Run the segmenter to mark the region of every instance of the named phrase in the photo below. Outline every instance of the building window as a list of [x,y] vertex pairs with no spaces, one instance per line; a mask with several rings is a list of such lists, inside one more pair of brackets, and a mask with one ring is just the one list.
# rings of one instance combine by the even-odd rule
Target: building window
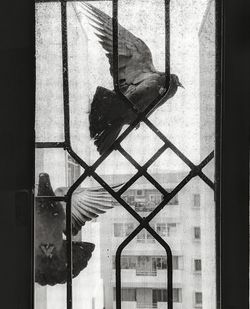
[[165,257],[153,257],[153,259],[152,260],[154,269],[162,270],[167,269],[167,258]]
[[194,227],[194,239],[196,240],[200,240],[201,236],[201,232],[200,227]]
[[197,208],[201,207],[200,206],[200,194],[194,194],[193,197],[193,206]]
[[194,259],[194,268],[195,272],[201,272],[202,268],[201,259]]
[[132,223],[114,223],[114,236],[117,237],[125,237],[129,235],[130,235],[134,228],[134,224]]
[[132,288],[122,288],[121,293],[121,300],[124,301],[136,301],[136,289]]
[[[134,288],[122,288],[121,291],[121,301],[136,301],[136,289]],[[113,291],[113,299],[115,302],[116,298],[116,289],[114,286]]]
[[195,306],[197,307],[201,307],[202,305],[202,293],[200,292],[195,292]]
[[143,196],[143,190],[136,190],[136,195],[139,196]]
[[167,235],[167,225],[164,223],[157,223],[156,226],[156,232],[162,237],[166,237]]
[[153,304],[157,304],[157,302],[167,302],[167,289],[153,289],[153,296],[152,294],[153,300]]
[[129,236],[132,232],[134,229],[134,224],[132,223],[125,223],[124,226],[124,232],[125,236]]
[[136,269],[137,261],[136,262],[137,257],[135,256],[122,256],[121,259],[121,269]]
[[[176,195],[166,204],[171,205],[178,205],[179,204],[178,199],[178,194]],[[168,189],[166,190],[170,192],[171,190],[172,189]]]
[[72,186],[75,181],[80,177],[81,172],[81,168],[79,164],[69,155],[67,153],[67,182],[68,186]]
[[167,226],[167,236],[173,236],[173,233],[174,235],[177,231],[177,224],[175,223],[168,223]]
[[182,292],[181,288],[173,288],[173,302],[177,302],[178,303],[182,302]]
[[142,243],[146,243],[144,242],[150,243],[154,243],[156,241],[152,235],[147,231],[146,230],[142,230],[141,232],[137,234],[137,242]]
[[174,271],[175,270],[179,270],[183,268],[182,261],[183,263],[182,258],[182,256],[173,256],[172,261]]
[[129,195],[127,198],[128,205],[129,204],[133,204],[135,200],[135,197],[133,195]]

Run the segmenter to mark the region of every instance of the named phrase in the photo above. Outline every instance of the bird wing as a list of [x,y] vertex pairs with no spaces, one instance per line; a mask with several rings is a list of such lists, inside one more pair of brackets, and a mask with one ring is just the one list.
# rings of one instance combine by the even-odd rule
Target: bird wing
[[[90,188],[80,188],[76,189],[72,195],[71,205],[72,217],[72,232],[75,236],[86,222],[98,217],[100,214],[104,214],[109,209],[113,208],[113,200],[110,194],[102,187],[92,187]],[[59,196],[67,194],[69,188],[65,187],[61,187],[55,190],[55,194]],[[122,185],[116,185],[111,187],[114,189],[119,187]],[[66,213],[66,206],[64,202],[63,205]]]
[[[129,85],[134,82],[139,83],[141,78],[145,78],[144,75],[152,72],[156,72],[152,60],[152,55],[150,50],[144,42],[119,24],[118,25],[118,55],[119,59],[118,68],[119,85]],[[110,72],[113,77],[113,41],[112,18],[108,15],[90,4],[85,2],[81,4],[91,16],[87,16],[92,22],[91,26],[99,32],[95,35],[101,40],[99,42],[107,53],[106,54],[109,60],[110,66]]]

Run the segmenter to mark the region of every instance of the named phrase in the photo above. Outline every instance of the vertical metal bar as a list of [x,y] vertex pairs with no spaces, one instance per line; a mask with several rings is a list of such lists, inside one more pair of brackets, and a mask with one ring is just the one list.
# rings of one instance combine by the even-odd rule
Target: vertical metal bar
[[[118,0],[113,0],[113,7],[112,5],[113,15],[112,13],[113,18],[112,22],[113,28],[113,79],[114,87],[115,91],[119,92],[119,81],[118,70],[119,66],[118,43]],[[165,63],[166,83],[166,87],[168,90],[170,79],[170,37],[169,24],[170,26],[169,17],[169,0],[165,0]],[[173,309],[173,284],[172,271],[173,273],[172,264],[172,254],[170,248],[166,247],[165,243],[162,239],[161,245],[162,244],[166,250],[168,262],[167,271],[168,269],[167,295],[168,309]],[[121,253],[123,247],[120,245],[116,253],[116,309],[121,309],[121,269],[120,265]],[[140,226],[143,224],[141,222]]]
[[[165,0],[165,70],[166,76],[170,78],[170,14],[169,5],[170,1],[169,0]],[[166,80],[166,84],[169,85],[169,80]]]
[[62,63],[63,85],[63,92],[64,114],[64,129],[66,149],[69,148],[70,144],[70,121],[69,100],[69,92],[68,71],[68,50],[67,29],[67,0],[61,0],[61,21],[62,43]]
[[121,249],[120,251],[118,247],[118,249],[116,253],[115,261],[116,267],[116,309],[121,309],[121,263],[120,265],[121,257]]
[[119,92],[118,70],[119,65],[118,52],[118,0],[113,0],[112,13],[112,17],[113,17],[112,21],[113,31],[113,76],[114,88],[116,92]]
[[[64,113],[64,125],[65,143],[66,149],[70,149],[70,130],[69,125],[70,127],[69,118],[69,95],[68,72],[68,63],[67,30],[67,4],[66,0],[61,0],[61,23],[62,45],[62,62],[63,84],[63,91]],[[67,200],[66,207],[66,230],[67,252],[67,309],[72,309],[72,233],[71,210],[71,194]]]
[[167,254],[167,296],[168,304],[167,302],[168,309],[173,309],[173,273],[172,258],[172,254],[170,250],[166,250],[168,249],[164,246]]

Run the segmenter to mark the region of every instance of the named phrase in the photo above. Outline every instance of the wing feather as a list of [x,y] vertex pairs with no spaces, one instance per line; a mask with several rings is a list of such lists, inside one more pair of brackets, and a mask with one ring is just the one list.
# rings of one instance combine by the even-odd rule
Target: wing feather
[[[118,51],[119,61],[118,76],[120,81],[124,82],[129,85],[137,78],[142,74],[146,72],[156,72],[156,71],[153,65],[151,52],[147,45],[140,39],[119,24],[118,25]],[[106,55],[109,59],[111,76],[113,76],[113,41],[112,18],[108,15],[89,3],[85,2],[81,4],[82,6],[88,14],[87,16],[91,22],[92,27],[100,33],[95,33],[101,41],[99,41],[103,48],[108,52]]]
[[[103,214],[109,209],[113,208],[113,200],[110,194],[102,187],[93,187],[89,188],[80,188],[76,189],[72,195],[71,205],[72,217],[72,231],[75,236],[81,228],[86,222],[96,218],[101,214]],[[69,188],[65,187],[60,187],[55,190],[55,194],[59,196],[66,195]],[[118,189],[122,186],[120,184],[112,186],[113,190]],[[63,202],[64,211],[66,212],[66,206]]]

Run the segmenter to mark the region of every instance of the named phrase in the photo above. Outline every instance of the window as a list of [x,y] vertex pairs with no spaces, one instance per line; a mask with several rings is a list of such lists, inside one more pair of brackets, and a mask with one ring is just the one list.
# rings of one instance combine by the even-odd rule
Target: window
[[143,190],[136,190],[136,195],[138,196],[142,196],[143,194]]
[[202,268],[201,259],[194,259],[194,268],[195,272],[201,272]]
[[194,194],[193,197],[193,206],[197,208],[201,207],[200,206],[200,194]]
[[179,270],[183,268],[183,265],[182,256],[173,256],[173,260],[172,261],[173,265],[173,269],[175,270]]
[[167,269],[167,258],[165,257],[154,257],[152,258],[153,268],[155,269],[162,270]]
[[153,303],[156,304],[158,302],[167,302],[167,290],[165,289],[153,289]]
[[134,229],[134,224],[132,223],[125,223],[124,226],[124,232],[125,236],[129,236],[132,232]]
[[[168,203],[168,205],[178,205],[179,203],[178,198],[178,194],[174,196]],[[166,189],[169,191],[172,191],[168,189]]]
[[[116,152],[112,145],[104,155],[99,155],[93,142],[89,137],[89,131],[77,131],[77,126],[90,116],[82,110],[89,106],[98,87],[107,87],[110,93],[113,89],[113,83],[118,71],[109,76],[110,63],[114,70],[116,66],[112,58],[107,59],[103,50],[93,54],[93,47],[97,48],[98,40],[86,21],[82,22],[81,17],[83,4],[76,1],[41,1],[37,6],[37,77],[37,87],[39,91],[38,111],[44,107],[46,111],[37,115],[38,127],[42,128],[42,140],[38,139],[37,146],[46,152],[50,148],[71,153],[76,161],[70,160],[68,184],[71,185],[77,177],[78,169],[77,164],[81,163],[83,171],[82,183],[84,187],[84,181],[91,178],[111,193],[130,215],[134,217],[143,228],[143,219],[135,214],[134,207],[130,209],[126,203],[120,199],[119,193],[111,191],[107,175],[120,180],[124,176],[124,192],[143,176],[149,183],[149,188],[155,187],[164,197],[162,205],[158,209],[144,204],[148,191],[142,186],[143,190],[134,190],[135,198],[131,196],[126,200],[131,203],[138,202],[138,209],[153,212],[152,219],[164,209],[173,211],[169,216],[175,216],[182,207],[169,207],[165,205],[178,205],[183,202],[182,193],[194,181],[199,178],[203,185],[207,186],[209,198],[213,195],[214,183],[202,170],[213,158],[214,142],[209,143],[216,136],[212,132],[210,137],[210,127],[214,128],[214,77],[215,69],[201,67],[202,64],[215,63],[213,55],[214,44],[212,40],[214,22],[213,15],[213,1],[208,1],[210,7],[202,22],[202,27],[208,24],[211,34],[202,30],[198,35],[198,29],[205,11],[205,1],[200,8],[199,1],[194,1],[196,9],[185,12],[185,7],[181,1],[176,1],[174,9],[179,15],[180,23],[170,22],[174,40],[164,46],[163,40],[168,37],[168,27],[164,30],[164,26],[170,24],[163,18],[168,16],[168,0],[155,7],[156,1],[150,0],[144,7],[143,0],[133,1],[106,2],[102,1],[93,2],[93,6],[97,5],[96,10],[100,9],[112,16],[112,6],[121,5],[126,2],[127,9],[118,8],[122,23],[127,21],[132,32],[138,25],[132,23],[136,20],[141,20],[145,36],[141,38],[150,46],[153,37],[152,56],[157,59],[156,66],[167,72],[176,72],[186,88],[185,92],[179,88],[176,96],[154,114],[148,118],[142,113],[140,119],[133,119],[142,126],[136,131],[130,125],[125,129],[116,144]],[[143,243],[139,248],[146,255],[154,246],[155,240],[148,231],[143,230],[138,234],[133,234],[135,240]],[[134,230],[134,224],[124,223],[119,216],[119,223],[114,224],[114,237],[125,238]],[[155,229],[162,238],[174,235],[177,230],[177,223],[158,223]],[[186,237],[191,246],[199,247],[192,240],[201,238],[200,226],[193,228],[199,222],[190,220],[187,230],[194,234]],[[47,119],[47,107],[51,109],[55,106],[59,107],[54,114],[63,121],[62,126],[52,127],[58,121],[47,121],[48,127],[44,125],[43,119]],[[167,261],[162,257],[156,256],[153,260],[146,258],[146,264],[159,269],[166,269]],[[102,234],[99,239],[102,246],[106,240],[107,247],[101,251],[112,256],[111,247],[121,241],[121,238],[113,243]],[[49,172],[58,174],[58,166],[51,164],[51,155],[40,161],[45,163],[42,168],[50,168]],[[122,290],[122,300],[135,299],[135,290],[127,288]],[[128,257],[122,257],[122,269],[128,269],[135,266],[135,260]],[[71,304],[72,291],[71,277],[68,275],[67,288],[67,304]],[[207,231],[203,227],[208,226],[213,215],[204,217],[205,222],[200,221],[204,236]],[[181,302],[181,289],[174,288],[174,302]],[[154,18],[156,22],[156,36],[148,35],[152,27]],[[173,258],[173,268],[180,269],[180,258]],[[127,171],[131,162],[136,171],[130,178]],[[104,278],[105,292],[112,288],[108,279]],[[166,290],[161,290],[156,298],[165,300]],[[80,160],[71,148],[74,144],[79,148]],[[206,287],[213,289],[212,278],[207,278]],[[72,256],[68,249],[67,265],[71,266]],[[55,186],[67,185],[60,179],[56,179]],[[206,36],[213,46],[202,44]],[[204,248],[215,248],[208,245],[213,241],[209,238]],[[57,132],[63,129],[59,136],[50,136],[52,132]],[[199,61],[199,51],[202,60],[209,53],[212,57]],[[72,234],[67,233],[67,243],[70,243]],[[189,214],[186,210],[184,220],[189,221]],[[149,138],[144,137],[141,128],[148,133]],[[153,173],[162,173],[158,180]],[[119,64],[125,60],[118,55]],[[102,307],[111,308],[110,304],[105,303]],[[193,189],[187,199],[192,200]],[[170,44],[171,45],[171,56],[167,51]],[[136,241],[135,247],[128,250],[138,250]],[[178,175],[173,175],[172,170],[178,171]],[[201,202],[194,199],[194,206]],[[117,171],[123,164],[123,172]],[[206,146],[202,144],[206,135]],[[203,206],[208,212],[212,208]],[[94,19],[98,20],[98,14],[95,14]],[[88,229],[90,222],[83,227]],[[91,15],[90,5],[87,12]],[[190,38],[193,34],[194,45]],[[135,17],[130,19],[132,11]],[[194,249],[186,245],[187,250]],[[51,114],[49,119],[56,119]],[[171,190],[164,190],[171,185]],[[153,18],[149,21],[147,14]],[[116,15],[112,21],[117,22]],[[176,250],[175,244],[170,248]],[[105,255],[101,262],[107,260]],[[98,56],[103,54],[103,60]],[[203,110],[209,110],[207,115]],[[83,137],[83,143],[78,142]],[[60,159],[55,161],[60,165]],[[190,169],[185,175],[185,169]],[[138,138],[133,136],[134,131]],[[103,131],[101,137],[105,138]],[[72,141],[73,136],[78,137]],[[203,268],[208,264],[204,262]],[[159,38],[159,44],[155,44]],[[105,283],[109,284],[107,289]],[[84,115],[85,119],[79,116]],[[194,50],[189,48],[194,46]]]
[[130,288],[122,288],[121,299],[123,301],[136,301],[136,289]]
[[168,223],[167,226],[167,235],[169,236],[173,236],[177,231],[177,224],[175,223]]
[[180,288],[173,288],[173,301],[178,303],[182,302],[182,289]]
[[156,231],[160,236],[164,237],[168,236],[167,229],[167,225],[164,223],[157,223],[156,226]]
[[132,203],[136,200],[135,199],[134,195],[128,195],[127,200],[127,202],[130,204],[134,204]]
[[117,237],[124,237],[130,235],[134,228],[134,224],[132,223],[114,223],[114,236]]
[[[122,288],[121,291],[121,301],[136,301],[136,289],[132,288]],[[116,289],[114,286],[113,291],[113,299],[115,302],[116,298]]]
[[202,293],[200,292],[195,292],[195,306],[197,307],[201,307],[202,305]]
[[194,227],[194,239],[196,240],[200,240],[201,236],[201,232],[200,227]]
[[[156,304],[158,302],[167,302],[167,290],[165,289],[153,289],[153,303]],[[183,291],[179,288],[173,288],[173,302],[177,302],[178,303],[182,302],[182,297],[181,292]]]

